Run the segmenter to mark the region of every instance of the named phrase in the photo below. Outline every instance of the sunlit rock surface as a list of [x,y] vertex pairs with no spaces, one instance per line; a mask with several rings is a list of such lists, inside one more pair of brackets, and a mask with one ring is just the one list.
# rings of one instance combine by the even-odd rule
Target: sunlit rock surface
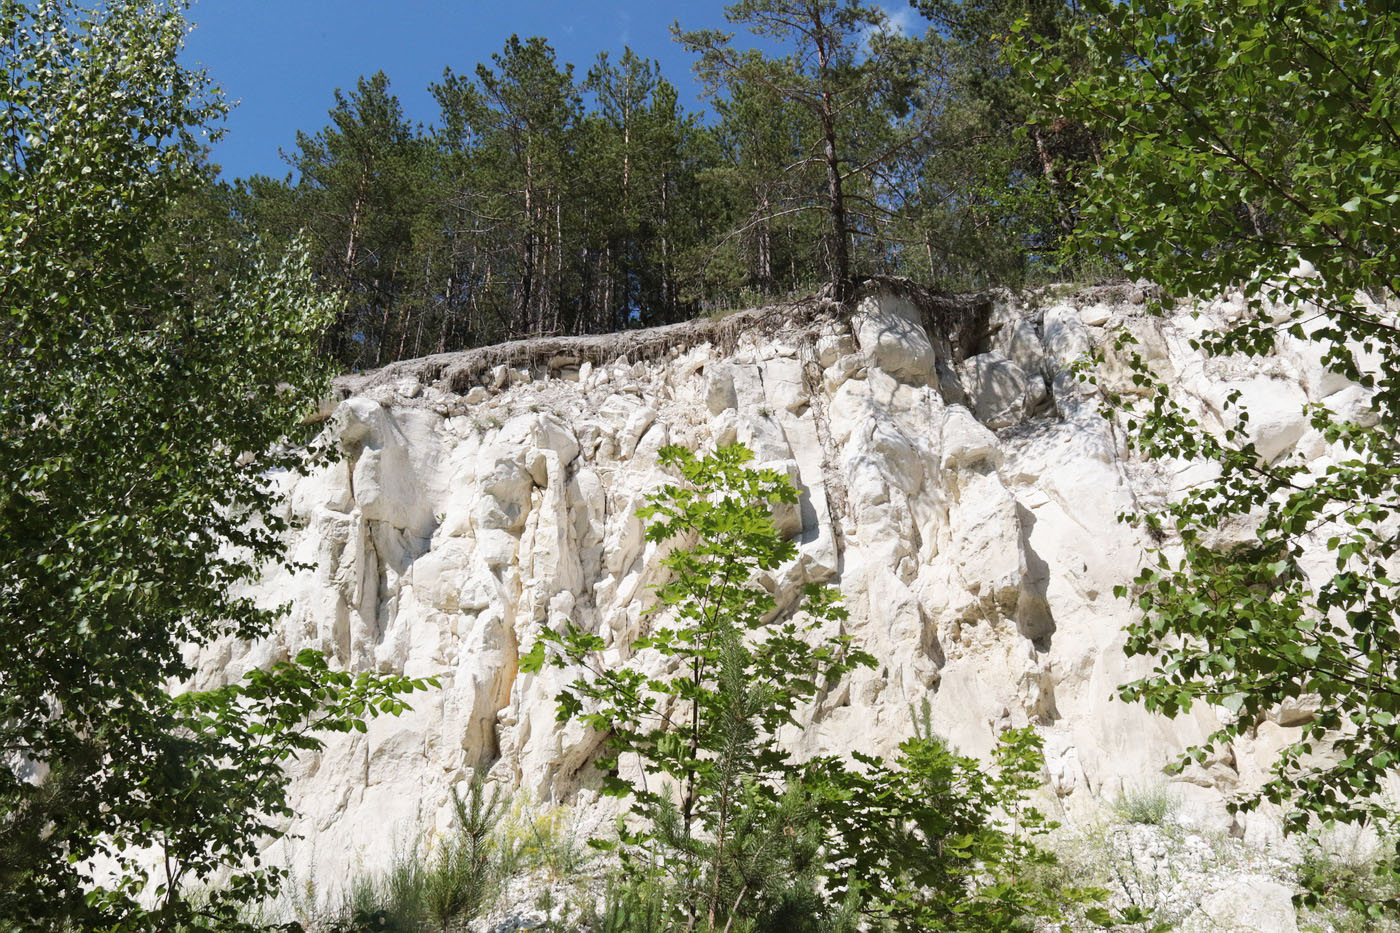
[[[1124,325],[1149,365],[1213,430],[1222,427],[1219,400],[1237,387],[1251,406],[1250,432],[1264,456],[1329,454],[1301,414],[1302,402],[1326,399],[1364,415],[1365,392],[1322,369],[1316,350],[1285,336],[1276,355],[1257,362],[1202,359],[1186,342],[1204,326],[1238,311],[1226,300],[1163,319],[1146,316],[1140,288],[1104,287],[1022,303],[1007,298],[940,303],[892,284],[865,295],[852,315],[820,302],[657,332],[502,348],[408,363],[349,381],[329,421],[347,456],[292,486],[293,556],[316,569],[266,579],[261,596],[293,605],[276,639],[253,645],[222,642],[199,655],[199,684],[209,685],[312,646],[346,667],[438,677],[442,689],[412,696],[413,713],[373,721],[367,735],[331,736],[325,752],[294,763],[298,839],[278,853],[300,877],[331,879],[386,866],[395,852],[448,826],[449,789],[477,768],[536,797],[602,813],[589,763],[600,737],[556,720],[554,699],[566,673],[520,674],[517,661],[543,630],[570,622],[602,635],[615,661],[647,623],[660,557],[635,515],[648,492],[668,480],[655,461],[665,443],[703,449],[737,440],[795,479],[802,500],[779,520],[799,544],[797,559],[765,581],[787,600],[808,580],[839,585],[850,612],[849,633],[880,660],[812,709],[793,745],[806,755],[850,750],[887,755],[909,732],[912,712],[929,703],[935,727],[962,751],[986,754],[1003,728],[1033,724],[1045,738],[1047,796],[1069,821],[1132,787],[1169,779],[1189,821],[1263,841],[1276,833],[1266,813],[1236,824],[1222,805],[1228,793],[1259,779],[1295,716],[1261,724],[1258,741],[1168,779],[1162,766],[1217,725],[1209,707],[1171,722],[1115,700],[1116,687],[1147,669],[1120,651],[1134,607],[1111,592],[1135,573],[1151,541],[1116,517],[1208,476],[1185,464],[1146,464],[1127,455],[1122,421],[1104,419],[1095,389],[1074,379],[1066,365]],[[1103,384],[1133,392],[1122,361],[1109,352]]]

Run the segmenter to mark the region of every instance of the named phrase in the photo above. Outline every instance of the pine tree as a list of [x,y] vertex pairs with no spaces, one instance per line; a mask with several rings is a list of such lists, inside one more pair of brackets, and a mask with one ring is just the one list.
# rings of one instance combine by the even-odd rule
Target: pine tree
[[[314,134],[298,133],[297,147],[288,159],[297,176],[291,193],[297,204],[290,219],[298,227],[280,232],[287,234],[303,228],[311,236],[321,269],[349,301],[327,336],[327,349],[347,367],[374,367],[397,357],[407,311],[399,305],[409,285],[415,215],[422,209],[424,148],[404,116],[400,102],[389,90],[388,78],[381,72],[360,80],[349,94],[336,90],[329,126]],[[254,183],[265,189],[270,182],[260,179]]]
[[441,106],[448,137],[471,142],[470,163],[481,194],[467,208],[487,231],[486,275],[498,280],[494,294],[506,299],[500,315],[511,336],[571,331],[575,315],[569,299],[576,271],[565,245],[575,225],[570,158],[581,107],[571,65],[558,66],[553,49],[539,36],[523,41],[512,35],[502,52],[493,55],[494,69],[478,64],[474,81],[447,69],[441,82],[430,88]]
[[883,222],[887,212],[878,197],[859,190],[863,181],[869,183],[921,134],[917,126],[904,127],[891,138],[886,132],[905,113],[913,85],[909,78],[912,45],[889,30],[883,12],[856,0],[741,0],[726,8],[726,19],[788,49],[787,57],[769,58],[756,51],[735,48],[732,34],[715,30],[673,31],[679,41],[700,56],[696,68],[714,93],[742,94],[744,86],[763,90],[773,105],[795,104],[807,123],[812,145],[783,172],[812,173],[795,198],[765,215],[769,220],[788,213],[818,211],[825,217],[824,264],[833,295],[840,301],[849,296],[853,270],[852,239],[858,230],[858,220]]
[[1078,121],[1044,119],[1045,109],[1026,89],[1004,52],[1016,36],[1049,52],[1066,50],[1068,29],[1084,15],[1078,6],[1061,0],[916,0],[914,5],[932,23],[927,38],[931,87],[923,105],[928,111],[928,137],[912,177],[908,202],[901,221],[902,235],[911,245],[907,263],[910,270],[957,287],[983,287],[992,283],[1075,274],[1073,259],[1058,250],[1075,223],[1073,183],[1097,152],[1097,139]]

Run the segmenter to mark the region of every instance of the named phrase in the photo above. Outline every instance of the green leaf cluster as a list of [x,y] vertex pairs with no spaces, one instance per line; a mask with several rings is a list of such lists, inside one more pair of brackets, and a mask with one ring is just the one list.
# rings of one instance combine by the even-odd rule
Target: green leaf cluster
[[882,929],[1027,929],[1035,917],[1059,918],[1077,906],[1091,911],[1102,892],[1045,884],[1033,871],[1054,861],[1033,843],[1051,825],[1023,800],[1038,784],[1043,762],[1038,738],[1027,729],[1005,735],[991,773],[948,748],[928,727],[903,745],[893,766],[869,756],[794,760],[791,733],[846,674],[875,662],[842,631],[846,615],[833,588],[808,584],[790,604],[780,604],[764,578],[795,557],[796,546],[777,532],[772,509],[797,502],[798,492],[782,472],[748,467],[752,454],[735,444],[701,457],[679,447],[664,448],[661,459],[684,479],[654,491],[642,510],[648,540],[663,548],[668,577],[658,588],[651,632],[627,644],[608,644],[604,637],[570,625],[562,632],[546,631],[522,658],[521,671],[535,674],[548,665],[581,672],[558,696],[559,720],[584,722],[605,735],[605,752],[598,760],[605,792],[630,799],[631,818],[619,823],[619,840],[594,840],[602,848],[620,848],[630,880],[612,890],[605,918],[611,924],[645,915],[651,928],[771,931]]
[[886,928],[903,931],[1031,930],[1037,922],[1065,920],[1078,910],[1097,925],[1112,925],[1115,917],[1098,905],[1108,894],[1098,889],[1050,883],[1036,873],[1057,865],[1054,855],[1037,847],[1035,838],[1058,826],[1025,801],[1028,794],[1042,785],[1042,740],[1029,727],[1002,733],[990,770],[975,759],[958,754],[931,731],[926,704],[921,728],[901,745],[893,765],[856,753],[853,767],[838,759],[823,759],[809,773],[808,782],[822,801],[822,816],[831,828],[828,856],[830,873],[837,893],[847,889],[861,896],[865,915]]
[[[1133,0],[1087,4],[1092,15],[1076,35],[1089,70],[1072,75],[1063,61],[1023,48],[1023,73],[1060,113],[1084,121],[1103,135],[1103,156],[1084,188],[1079,245],[1106,251],[1160,286],[1170,301],[1237,289],[1243,313],[1195,341],[1208,355],[1256,358],[1273,354],[1282,334],[1309,343],[1326,368],[1360,385],[1365,404],[1338,412],[1334,398],[1315,399],[1306,412],[1311,427],[1329,445],[1327,457],[1310,464],[1291,453],[1266,463],[1251,441],[1249,414],[1236,392],[1226,400],[1222,430],[1208,431],[1130,351],[1144,402],[1127,407],[1133,444],[1149,456],[1210,463],[1218,475],[1144,520],[1165,541],[1154,562],[1118,594],[1136,600],[1144,615],[1129,631],[1128,652],[1156,658],[1152,674],[1123,688],[1123,696],[1173,716],[1202,701],[1220,707],[1224,723],[1205,746],[1189,751],[1182,768],[1249,736],[1284,705],[1296,709],[1302,724],[1260,791],[1236,802],[1245,809],[1266,801],[1286,806],[1290,832],[1331,821],[1364,822],[1388,816],[1394,805],[1381,793],[1400,762],[1400,637],[1394,528],[1400,503],[1400,357],[1393,301],[1400,284],[1395,238],[1400,229],[1400,11],[1387,2]],[[1221,533],[1232,526],[1250,529],[1244,540]]]
[[[267,635],[279,611],[255,603],[245,586],[284,556],[284,479],[322,456],[305,450],[312,428],[302,422],[326,389],[328,370],[316,347],[338,304],[318,288],[303,250],[271,257],[245,236],[227,244],[216,258],[197,249],[207,229],[198,196],[211,182],[203,155],[225,107],[203,76],[178,62],[185,24],[179,3],[123,0],[102,4],[2,1],[0,21],[0,461],[0,915],[26,929],[154,929],[227,920],[238,901],[263,896],[277,877],[258,864],[259,841],[276,836],[286,811],[279,762],[320,744],[307,730],[363,728],[363,717],[402,709],[399,695],[421,683],[335,673],[314,653],[213,693],[173,695],[174,685],[191,677],[189,648],[225,636]],[[234,873],[227,889],[196,910],[188,890],[226,868]]]

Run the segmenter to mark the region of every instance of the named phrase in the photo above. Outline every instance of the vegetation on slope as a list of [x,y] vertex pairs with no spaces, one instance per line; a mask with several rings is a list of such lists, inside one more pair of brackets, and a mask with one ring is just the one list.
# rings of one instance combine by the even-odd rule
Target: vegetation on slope
[[395,360],[532,336],[599,333],[684,320],[715,309],[747,307],[828,286],[839,297],[858,276],[891,272],[957,288],[1063,275],[1057,244],[1074,224],[1069,181],[1094,148],[1076,124],[1026,128],[1037,107],[997,55],[1018,14],[1029,10],[1051,35],[1075,17],[1073,6],[1045,0],[1009,5],[997,0],[920,3],[933,20],[927,34],[900,35],[877,4],[860,0],[743,0],[727,9],[732,25],[763,37],[772,55],[745,49],[742,36],[714,29],[677,31],[677,39],[693,50],[715,114],[688,113],[656,64],[632,53],[602,54],[584,73],[559,60],[544,37],[511,38],[492,60],[458,72],[456,62],[431,89],[441,113],[429,128],[410,125],[382,72],[337,93],[325,128],[298,134],[285,180],[254,176],[208,192],[212,211],[235,214],[245,228],[276,242],[307,234],[317,275],[349,299],[327,338],[327,347],[346,367],[371,368]]
[[[223,111],[204,79],[176,62],[185,22],[174,8],[146,2],[28,4],[0,1],[0,385],[0,889],[0,923],[23,929],[125,930],[230,928],[240,903],[266,896],[280,877],[257,858],[287,813],[283,759],[321,744],[311,730],[362,728],[365,715],[402,709],[400,695],[422,685],[399,677],[357,677],[331,670],[315,652],[210,693],[173,695],[167,685],[192,675],[185,648],[227,635],[254,638],[267,633],[279,615],[236,589],[285,556],[277,474],[315,462],[290,444],[311,440],[298,422],[325,387],[329,369],[316,347],[337,303],[318,288],[303,251],[276,256],[229,244],[215,272],[195,252],[151,248],[150,231],[183,226],[175,204],[208,185],[199,132]],[[195,904],[191,890],[225,871],[233,873],[212,896]]]
[[[603,332],[687,318],[742,294],[782,294],[827,282],[837,298],[862,274],[893,271],[949,284],[1011,283],[1066,270],[1073,251],[1154,279],[1173,296],[1240,288],[1247,313],[1200,343],[1208,353],[1268,354],[1281,330],[1319,346],[1328,365],[1370,393],[1359,417],[1312,405],[1312,426],[1334,450],[1330,463],[1260,462],[1241,410],[1223,436],[1208,434],[1143,371],[1149,401],[1133,418],[1142,451],[1216,463],[1221,480],[1192,491],[1154,520],[1182,549],[1122,588],[1145,610],[1128,643],[1160,664],[1124,694],[1170,715],[1207,701],[1227,712],[1215,746],[1247,733],[1274,706],[1308,696],[1318,708],[1257,798],[1290,806],[1288,829],[1392,817],[1383,789],[1400,762],[1400,653],[1394,580],[1400,373],[1392,299],[1400,282],[1400,137],[1397,133],[1400,15],[1386,2],[919,0],[934,29],[911,38],[880,30],[881,13],[857,0],[744,0],[729,9],[732,23],[768,33],[786,56],[739,52],[721,32],[683,33],[715,95],[715,122],[685,114],[652,62],[603,56],[580,82],[541,38],[510,40],[492,63],[434,85],[442,120],[428,131],[408,126],[383,74],[337,95],[327,128],[298,138],[290,177],[215,184],[199,136],[223,110],[202,76],[179,67],[180,9],[158,2],[0,1],[0,315],[0,627],[0,917],[22,929],[244,929],[239,906],[274,892],[281,876],[256,858],[287,812],[280,762],[319,744],[314,729],[354,729],[425,683],[336,672],[314,653],[211,693],[175,695],[166,686],[191,675],[182,646],[267,632],[278,616],[235,592],[282,554],[277,472],[305,468],[298,423],[335,362],[352,367],[527,334]],[[676,487],[656,502],[663,536],[693,521],[736,531],[731,555],[677,550],[672,606],[694,605],[693,626],[653,633],[644,645],[684,665],[689,676],[657,681],[625,668],[576,684],[562,708],[612,732],[616,747],[674,783],[677,800],[615,781],[646,826],[621,840],[628,857],[678,872],[679,894],[659,902],[670,924],[790,929],[798,916],[837,927],[850,912],[919,929],[1017,923],[1055,908],[1013,868],[1035,858],[996,816],[1017,805],[1035,761],[1030,738],[1014,739],[995,778],[922,736],[895,763],[793,765],[773,738],[797,707],[862,658],[840,642],[806,642],[793,620],[698,596],[711,560],[779,561],[782,551],[749,503],[732,514]],[[737,462],[670,454],[692,484],[738,483],[759,499],[787,494]],[[1318,870],[1317,896],[1351,899],[1376,916],[1395,906],[1393,884],[1344,884]],[[1221,549],[1210,534],[1222,521],[1249,515],[1255,540]],[[475,885],[482,853],[464,841],[442,870]],[[598,646],[574,631],[555,641],[558,661],[583,662]],[[1335,565],[1320,575],[1302,559],[1310,540],[1324,544]],[[813,619],[839,618],[830,593],[808,593]],[[689,717],[681,732],[646,718],[674,705]],[[205,900],[190,895],[204,879],[232,875]]]
[[[1272,709],[1302,701],[1316,704],[1260,791],[1234,802],[1237,807],[1281,804],[1291,833],[1335,822],[1384,824],[1394,818],[1394,783],[1400,775],[1400,599],[1396,583],[1400,489],[1400,323],[1394,301],[1400,289],[1400,39],[1400,13],[1392,3],[1248,0],[1226,5],[1196,0],[1095,2],[1073,36],[1074,64],[1026,43],[1023,70],[1065,119],[1080,120],[1103,141],[1103,155],[1083,187],[1075,243],[1116,254],[1130,271],[1150,276],[1172,299],[1237,290],[1244,313],[1196,342],[1208,356],[1267,357],[1285,335],[1308,342],[1329,370],[1363,387],[1364,402],[1348,410],[1337,394],[1308,404],[1310,427],[1330,446],[1314,463],[1291,451],[1268,462],[1252,443],[1249,415],[1235,392],[1226,402],[1224,433],[1207,432],[1138,359],[1137,378],[1148,400],[1129,409],[1135,446],[1146,455],[1209,463],[1219,474],[1146,519],[1173,536],[1154,564],[1118,591],[1137,600],[1144,615],[1129,631],[1128,652],[1157,658],[1152,675],[1122,688],[1124,697],[1173,716],[1202,701],[1222,708],[1223,726],[1204,746],[1189,751],[1183,766],[1249,733]],[[1246,541],[1222,545],[1217,531],[1235,522],[1254,531]],[[1324,547],[1331,566],[1309,567],[1306,552]],[[1400,909],[1393,890],[1373,911]]]

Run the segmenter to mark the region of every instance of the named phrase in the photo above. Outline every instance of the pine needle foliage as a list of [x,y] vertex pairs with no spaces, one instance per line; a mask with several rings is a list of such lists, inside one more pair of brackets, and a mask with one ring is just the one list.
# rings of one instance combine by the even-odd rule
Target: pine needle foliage
[[423,897],[428,917],[445,933],[455,919],[475,917],[490,900],[497,881],[494,856],[497,846],[493,835],[506,807],[503,792],[498,784],[486,793],[484,772],[476,771],[470,780],[465,798],[453,787],[451,795],[456,824],[455,834],[445,839],[424,879]]

